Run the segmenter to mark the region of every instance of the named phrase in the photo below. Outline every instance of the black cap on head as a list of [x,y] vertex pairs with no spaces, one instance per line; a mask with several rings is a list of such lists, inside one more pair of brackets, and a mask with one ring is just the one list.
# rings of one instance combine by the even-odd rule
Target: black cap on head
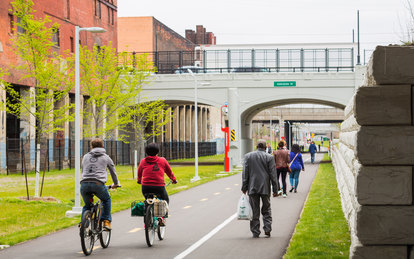
[[159,148],[158,144],[154,143],[152,143],[148,144],[145,148],[145,153],[150,156],[154,156],[158,154],[159,150]]

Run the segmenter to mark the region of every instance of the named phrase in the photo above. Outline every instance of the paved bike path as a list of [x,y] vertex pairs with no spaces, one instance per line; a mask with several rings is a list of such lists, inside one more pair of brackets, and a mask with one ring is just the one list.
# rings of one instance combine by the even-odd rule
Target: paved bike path
[[[273,221],[273,229],[271,238],[265,238],[263,232],[260,239],[253,239],[249,227],[249,221],[239,221],[234,218],[238,200],[241,194],[241,174],[219,179],[170,196],[170,216],[167,222],[167,227],[165,239],[159,242],[157,237],[152,248],[146,246],[142,217],[130,217],[129,210],[113,214],[113,228],[111,242],[107,249],[100,248],[99,241],[95,242],[96,248],[90,257],[109,258],[255,258],[281,258],[285,252],[299,217],[312,182],[318,168],[318,164],[305,163],[306,171],[301,173],[298,193],[289,193],[287,198],[278,197],[271,198]],[[0,251],[0,258],[79,258],[84,257],[80,244],[79,231],[76,226],[71,228],[11,247]],[[309,155],[304,154],[304,160],[309,160]],[[317,155],[317,161],[321,159],[323,155]],[[200,245],[192,250],[196,244]],[[218,231],[218,226],[222,227]]]

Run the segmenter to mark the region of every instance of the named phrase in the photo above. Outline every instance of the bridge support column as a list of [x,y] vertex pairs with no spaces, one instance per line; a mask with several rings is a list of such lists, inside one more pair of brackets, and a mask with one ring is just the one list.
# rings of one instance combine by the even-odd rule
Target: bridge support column
[[185,131],[186,133],[185,125],[185,121],[186,115],[185,110],[186,112],[186,106],[184,105],[179,107],[179,140],[180,142],[184,142],[185,140]]
[[[227,94],[228,92],[228,112],[230,135],[230,149],[229,153],[230,163],[230,171],[233,166],[241,166],[242,164],[241,145],[240,122],[239,103],[239,99],[238,92],[237,88],[229,88]],[[232,142],[231,135],[232,130],[234,130],[235,136],[235,140]]]
[[185,115],[186,113],[185,120],[185,141],[187,142],[191,142],[191,138],[192,124],[192,105],[187,105],[185,109]]
[[172,133],[171,129],[172,119],[172,112],[171,114],[172,108],[167,111],[167,115],[169,119],[168,123],[164,126],[165,128],[165,137],[164,141],[167,142],[171,142],[172,136],[171,137]]
[[173,109],[174,113],[173,111],[174,118],[173,116],[172,129],[173,127],[172,141],[179,141],[179,106],[175,106]]
[[203,113],[202,122],[202,141],[205,142],[207,141],[207,126],[208,128],[207,123],[207,109],[205,106],[203,109],[202,115]]

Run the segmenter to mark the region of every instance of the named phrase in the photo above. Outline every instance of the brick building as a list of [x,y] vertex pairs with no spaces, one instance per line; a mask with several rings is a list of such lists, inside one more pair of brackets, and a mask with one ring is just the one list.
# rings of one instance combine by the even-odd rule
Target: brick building
[[203,27],[203,25],[197,25],[196,27],[196,31],[191,30],[189,29],[185,31],[185,38],[198,45],[206,45],[204,44],[212,45],[216,45],[216,38],[212,32],[206,32],[206,28]]
[[171,29],[153,17],[118,17],[118,39],[119,51],[138,52],[146,52],[148,53],[162,51],[194,51],[195,44]]
[[[110,42],[112,42],[113,47],[117,48],[117,0],[33,0],[34,4],[33,9],[35,18],[42,18],[48,15],[53,23],[61,24],[59,28],[56,32],[52,39],[55,43],[54,50],[61,54],[68,50],[73,53],[75,49],[75,26],[86,27],[101,27],[105,29],[106,33],[92,33],[84,31],[80,33],[80,44],[91,49],[94,44],[100,45],[106,45]],[[17,18],[13,16],[11,0],[0,0],[0,34],[0,67],[8,69],[11,74],[4,79],[13,85],[17,91],[27,91],[31,85],[19,82],[19,76],[16,72],[11,70],[11,65],[17,64],[19,61],[13,51],[11,39],[14,35],[14,30],[17,22]],[[4,171],[6,167],[11,170],[14,167],[19,167],[19,161],[13,162],[10,153],[6,156],[6,145],[10,151],[11,144],[7,141],[11,139],[17,139],[16,149],[21,149],[21,139],[30,139],[30,143],[32,143],[35,131],[29,124],[14,117],[1,110],[0,115],[1,119],[0,132],[0,171]],[[73,139],[74,130],[73,123],[67,123],[64,131],[58,134],[65,144],[59,146],[65,155],[65,159],[68,160],[68,148],[71,139]],[[29,161],[32,166],[34,157],[33,150],[30,150],[30,154]],[[74,94],[70,94],[68,102],[74,102]],[[4,91],[0,91],[0,96],[3,100],[6,96]],[[58,137],[55,135],[50,137],[51,139]],[[48,159],[54,161],[53,156]],[[35,148],[30,144],[30,149]]]

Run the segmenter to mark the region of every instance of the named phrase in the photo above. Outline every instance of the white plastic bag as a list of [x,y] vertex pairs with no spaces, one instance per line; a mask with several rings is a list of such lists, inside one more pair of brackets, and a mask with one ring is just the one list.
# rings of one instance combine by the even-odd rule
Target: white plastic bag
[[237,219],[240,220],[251,220],[252,218],[252,209],[250,205],[248,196],[246,194],[242,194],[241,198],[239,199],[237,211]]

